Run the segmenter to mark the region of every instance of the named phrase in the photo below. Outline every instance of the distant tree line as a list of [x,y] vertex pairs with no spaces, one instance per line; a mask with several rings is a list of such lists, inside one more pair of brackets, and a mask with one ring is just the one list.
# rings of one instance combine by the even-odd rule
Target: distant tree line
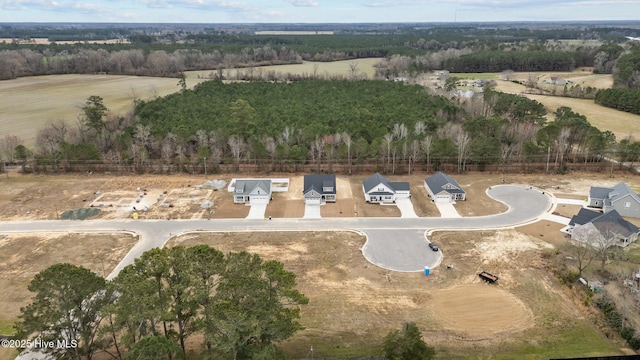
[[640,88],[636,89],[620,88],[615,88],[611,89],[599,90],[595,99],[596,103],[623,111],[640,115]]
[[518,72],[541,71],[571,71],[575,68],[581,66],[587,66],[592,64],[579,58],[575,52],[550,51],[510,51],[506,52],[496,51],[490,51],[470,54],[446,61],[442,67],[452,72],[466,73],[470,72],[475,73],[479,73],[500,72],[506,69],[510,69]]
[[203,83],[194,88],[151,101],[138,103],[134,114],[123,116],[110,114],[99,95],[88,98],[76,127],[61,121],[52,122],[38,132],[36,148],[28,149],[15,137],[6,136],[2,145],[6,159],[40,171],[74,171],[74,164],[114,164],[119,170],[165,172],[240,171],[245,165],[257,165],[254,171],[298,171],[309,166],[318,171],[342,171],[346,173],[366,169],[390,173],[408,173],[412,168],[430,171],[441,169],[462,172],[472,167],[478,170],[489,168],[507,171],[519,163],[526,169],[536,163],[548,171],[565,171],[568,165],[598,163],[606,157],[614,157],[624,161],[639,161],[635,143],[623,140],[618,144],[613,134],[591,126],[585,117],[568,108],[560,108],[554,114],[555,120],[547,121],[544,105],[522,96],[488,90],[457,103],[430,93],[425,88],[389,81],[355,81],[301,80],[288,83],[252,82],[226,84],[218,80]]
[[224,54],[219,51],[204,53],[199,50],[178,50],[172,53],[162,50],[158,50],[147,53],[139,49],[122,50],[110,52],[103,49],[77,49],[71,52],[66,51],[58,52],[45,51],[43,52],[27,49],[0,51],[0,79],[12,79],[25,76],[53,74],[92,74],[101,73],[148,76],[177,77],[185,70],[207,70],[266,65],[298,63],[302,61],[298,54],[286,49],[274,49],[267,46],[259,48],[250,48],[244,49],[237,53],[230,53]]
[[[425,29],[402,28],[374,33],[362,33],[352,30],[330,35],[261,35],[215,31],[168,31],[131,29],[128,33],[123,29],[104,30],[96,33],[97,38],[109,34],[122,38],[124,32],[131,43],[105,44],[80,43],[74,44],[19,44],[15,42],[0,43],[0,80],[33,75],[79,73],[101,73],[176,77],[184,70],[212,70],[294,63],[303,61],[330,61],[377,57],[388,59],[379,68],[378,75],[382,77],[411,75],[442,68],[457,72],[476,72],[487,71],[498,72],[509,69],[516,71],[559,71],[570,70],[578,66],[595,66],[599,72],[610,73],[620,55],[622,46],[607,43],[599,49],[594,45],[560,41],[562,35],[580,39],[605,39],[604,34],[615,33],[617,37],[621,30],[608,29],[602,33],[596,28],[566,31],[529,28],[517,29],[497,29],[478,27],[436,27]],[[622,82],[633,75],[624,69],[619,75]],[[72,36],[75,30],[67,29],[60,36]]]

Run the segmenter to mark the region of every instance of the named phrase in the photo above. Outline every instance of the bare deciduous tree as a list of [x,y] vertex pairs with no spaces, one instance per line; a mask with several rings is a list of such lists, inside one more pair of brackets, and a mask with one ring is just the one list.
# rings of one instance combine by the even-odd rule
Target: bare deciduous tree
[[346,132],[343,132],[341,136],[343,143],[346,145],[347,149],[347,154],[348,170],[348,174],[352,174],[351,154],[352,138],[350,134]]
[[426,135],[421,142],[421,147],[424,152],[426,156],[427,164],[428,169],[431,169],[430,157],[433,143],[433,136],[431,135]]
[[23,144],[23,140],[17,136],[11,135],[5,135],[2,144],[2,149],[3,155],[7,161],[13,163],[15,160],[15,153],[14,151],[17,146]]
[[239,165],[241,157],[245,153],[246,149],[246,143],[244,139],[238,136],[234,135],[228,139],[228,143],[230,150],[232,156],[236,165],[236,170],[239,171]]

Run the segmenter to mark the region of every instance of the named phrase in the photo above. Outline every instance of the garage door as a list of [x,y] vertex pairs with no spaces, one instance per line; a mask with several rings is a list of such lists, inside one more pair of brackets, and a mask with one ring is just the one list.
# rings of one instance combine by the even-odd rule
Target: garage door
[[306,204],[320,205],[321,203],[321,198],[306,198],[305,201]]
[[250,204],[268,204],[270,199],[268,195],[252,195],[250,199]]
[[434,200],[438,203],[450,203],[451,201],[450,196],[442,195],[437,195]]

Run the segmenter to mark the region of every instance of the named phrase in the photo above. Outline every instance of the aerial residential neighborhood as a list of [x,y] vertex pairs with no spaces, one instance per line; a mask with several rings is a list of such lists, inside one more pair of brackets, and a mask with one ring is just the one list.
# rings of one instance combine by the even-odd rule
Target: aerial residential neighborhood
[[528,2],[441,2],[235,1],[120,2],[97,0],[86,6],[68,2],[0,1],[0,354],[0,360],[343,359],[620,359],[640,356],[640,46],[640,3],[634,1]]

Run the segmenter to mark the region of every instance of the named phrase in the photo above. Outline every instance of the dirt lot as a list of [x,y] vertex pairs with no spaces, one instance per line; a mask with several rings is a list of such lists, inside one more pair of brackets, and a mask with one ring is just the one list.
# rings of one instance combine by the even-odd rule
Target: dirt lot
[[37,273],[54,264],[66,262],[83,266],[101,275],[105,276],[110,273],[136,242],[134,237],[123,234],[53,234],[36,236],[29,234],[0,234],[0,291],[0,325],[4,321],[15,321],[20,311],[20,307],[26,305],[31,295],[27,288],[28,284]]
[[[512,354],[515,358],[524,347],[545,354],[564,353],[564,333],[578,327],[589,340],[597,344],[595,353],[614,352],[618,349],[604,340],[574,306],[554,277],[546,274],[543,254],[552,248],[549,244],[514,230],[497,232],[471,233],[437,233],[434,238],[444,249],[447,264],[453,265],[452,269],[437,267],[429,278],[419,273],[397,273],[385,271],[366,262],[359,251],[365,240],[359,235],[346,232],[267,233],[234,234],[226,233],[186,235],[170,241],[167,246],[208,244],[225,252],[245,250],[260,254],[263,258],[282,261],[286,268],[296,273],[299,289],[310,298],[310,304],[302,307],[301,320],[306,329],[287,341],[284,347],[293,357],[307,356],[311,344],[317,357],[339,357],[377,355],[383,337],[391,330],[400,328],[405,321],[416,321],[428,343],[434,345],[445,358]],[[481,270],[490,270],[501,276],[497,285],[485,285],[475,274]],[[593,353],[593,343],[583,353]]]
[[[132,218],[131,206],[141,205],[135,201],[142,195],[143,201],[151,204],[147,211],[137,211],[140,218],[147,219],[236,218],[245,218],[249,212],[249,206],[233,203],[233,196],[225,189],[216,190],[199,187],[207,180],[220,179],[228,182],[235,176],[231,174],[222,174],[211,177],[181,175],[153,176],[114,176],[93,174],[48,176],[40,175],[23,175],[13,172],[8,177],[0,177],[0,219],[13,220],[36,219],[57,219],[64,211],[94,206],[102,210],[96,218]],[[622,171],[611,178],[609,174],[572,173],[565,175],[532,175],[508,174],[504,177],[505,183],[532,185],[556,193],[558,197],[585,199],[591,185],[612,186],[623,180],[635,189],[640,191],[640,179]],[[321,206],[322,215],[328,217],[400,217],[400,211],[394,206],[384,206],[365,203],[361,183],[366,176],[337,176],[337,202]],[[471,173],[453,176],[467,192],[467,200],[458,202],[455,207],[462,216],[478,216],[496,214],[506,210],[506,206],[489,198],[486,194],[486,188],[502,183],[503,175],[488,173]],[[284,193],[273,193],[273,200],[267,207],[266,216],[301,218],[304,213],[304,201],[302,197],[303,175],[277,173],[277,177],[286,177],[290,179],[289,191]],[[411,186],[413,208],[419,216],[439,216],[438,210],[428,197],[423,182],[429,174],[419,173],[408,176],[388,176],[389,181],[409,181]],[[576,208],[560,205],[557,210],[560,215],[570,217]],[[213,201],[214,205],[210,213],[200,205],[205,200]]]

